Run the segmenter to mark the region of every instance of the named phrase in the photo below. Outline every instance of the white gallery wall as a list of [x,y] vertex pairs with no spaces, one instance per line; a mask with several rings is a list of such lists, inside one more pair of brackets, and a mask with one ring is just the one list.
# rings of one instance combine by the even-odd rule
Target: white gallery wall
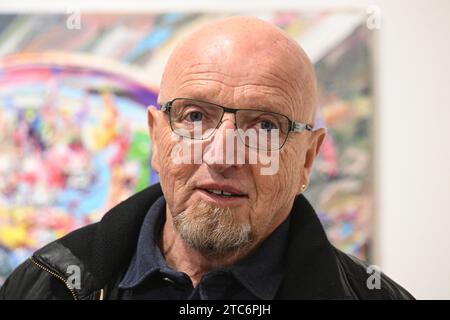
[[378,204],[377,261],[386,272],[409,289],[419,298],[439,298],[450,299],[450,114],[450,1],[378,1],[382,14],[382,25],[379,36],[378,94],[379,108],[377,123],[378,144],[376,148]]
[[94,10],[130,11],[203,10],[232,10],[261,11],[268,9],[302,9],[338,7],[345,6],[356,7],[363,12],[372,5],[379,9],[380,24],[376,34],[376,96],[377,102],[375,140],[376,211],[375,228],[375,262],[386,273],[409,290],[415,297],[423,299],[450,299],[450,35],[450,0],[379,0],[375,1],[266,0],[252,1],[230,0],[208,1],[166,1],[144,0],[110,1],[27,1],[17,0],[13,2],[4,1],[0,2],[0,12],[10,12],[28,10],[35,12],[64,12],[75,3],[75,8]]

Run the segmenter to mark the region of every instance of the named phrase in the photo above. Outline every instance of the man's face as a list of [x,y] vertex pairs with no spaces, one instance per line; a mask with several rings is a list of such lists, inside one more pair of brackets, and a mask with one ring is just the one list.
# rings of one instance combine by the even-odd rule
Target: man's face
[[[261,175],[261,168],[268,164],[248,164],[248,156],[245,164],[222,164],[212,163],[190,164],[173,162],[172,149],[180,142],[180,138],[171,131],[168,114],[149,108],[149,124],[154,147],[152,161],[153,168],[159,173],[161,185],[171,214],[176,222],[178,215],[183,214],[183,221],[191,219],[184,227],[194,232],[202,233],[209,233],[214,239],[206,239],[209,247],[229,230],[236,233],[235,237],[243,237],[243,233],[247,232],[247,242],[258,243],[264,239],[287,217],[295,197],[301,190],[301,185],[306,184],[311,166],[323,136],[311,132],[291,133],[281,150],[273,151],[271,156],[280,159],[277,172],[271,175]],[[261,48],[264,46],[250,47],[242,42],[230,40],[226,37],[215,37],[206,48],[187,50],[182,59],[177,60],[168,73],[162,87],[159,104],[175,98],[190,98],[222,105],[230,108],[263,109],[283,114],[295,121],[309,122],[302,107],[301,84],[297,84],[291,69],[296,67],[294,61],[289,61],[285,53]],[[201,142],[203,149],[203,157],[211,156],[208,150],[217,150],[225,144],[226,130],[235,129],[234,115],[225,113],[220,126],[212,138]],[[232,196],[216,195],[210,191],[219,190],[233,194]],[[213,217],[214,213],[223,217]],[[177,228],[182,229],[178,223]]]

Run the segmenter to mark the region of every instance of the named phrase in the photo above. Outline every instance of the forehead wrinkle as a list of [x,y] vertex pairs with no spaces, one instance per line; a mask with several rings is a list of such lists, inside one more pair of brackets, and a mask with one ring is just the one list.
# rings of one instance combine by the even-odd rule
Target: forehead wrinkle
[[[222,82],[223,85],[237,88],[241,88],[247,86],[259,86],[264,93],[280,97],[284,101],[281,103],[276,103],[283,107],[278,110],[295,120],[308,120],[303,118],[305,111],[304,99],[305,87],[299,80],[304,79],[305,75],[301,75],[296,78],[293,73],[284,66],[280,68],[276,61],[270,61],[268,64],[260,63],[246,67],[248,69],[261,69],[257,73],[247,72],[233,73],[228,70],[225,72],[221,71],[225,66],[216,62],[203,62],[200,60],[192,63],[186,67],[181,67],[182,73],[177,73],[175,83],[181,81],[180,85],[174,90],[183,89],[189,85],[189,82],[195,81],[214,82]],[[238,78],[237,84],[232,83]],[[263,87],[271,88],[264,91]],[[208,84],[202,84],[197,84],[205,86]],[[279,69],[274,70],[275,66]],[[252,77],[256,79],[247,79]],[[180,66],[185,63],[181,62]]]
[[[278,85],[272,85],[264,84],[260,82],[253,81],[248,81],[242,80],[237,83],[233,83],[232,81],[212,78],[210,77],[205,77],[199,73],[197,77],[192,77],[181,81],[181,82],[177,87],[178,91],[192,85],[198,85],[207,86],[209,82],[216,83],[220,86],[224,86],[231,87],[235,89],[246,88],[250,89],[254,87],[260,88],[266,92],[272,94],[276,94],[281,97],[289,97],[289,95],[283,87]],[[218,73],[226,79],[228,76],[222,73]],[[191,83],[194,82],[194,84]],[[266,88],[266,90],[263,89]]]
[[[260,63],[253,65],[241,67],[240,72],[234,74],[229,71],[223,73],[220,69],[227,68],[222,64],[222,68],[217,68],[218,63],[205,63],[199,62],[191,65],[185,68],[181,68],[185,71],[178,74],[176,79],[187,75],[204,74],[219,75],[225,78],[225,77],[233,79],[247,77],[252,77],[264,79],[272,82],[275,88],[277,83],[283,82],[286,85],[279,87],[290,87],[293,91],[296,88],[291,84],[295,82],[297,77],[293,76],[292,72],[283,70],[283,68],[279,68],[278,70],[272,70],[274,66],[279,66],[282,64],[271,63],[266,64]],[[245,67],[252,69],[262,69],[258,73],[254,72],[242,72]]]
[[268,80],[274,83],[278,83],[272,87],[279,89],[278,90],[283,93],[283,97],[289,102],[286,105],[291,113],[290,116],[292,117],[296,116],[295,110],[300,108],[303,106],[301,98],[301,93],[298,92],[295,87],[294,82],[297,82],[293,78],[291,82],[287,80],[276,72],[267,71],[266,73],[262,73],[257,76]]
[[[288,106],[292,105],[292,101],[290,101],[290,96],[286,94],[283,88],[278,86],[269,86],[262,84],[249,82],[237,85],[224,81],[214,79],[198,77],[194,79],[188,79],[182,82],[176,89],[178,95],[188,98],[201,99],[217,104],[221,104],[221,102],[210,98],[217,97],[217,92],[220,92],[223,86],[233,87],[232,103],[229,103],[229,107],[236,106],[238,108],[254,108],[258,106],[271,111],[278,112],[285,112],[284,106]],[[292,117],[292,109],[289,107],[289,116]],[[217,84],[213,89],[210,85],[211,83]],[[195,89],[195,87],[203,87],[202,89]],[[203,88],[208,86],[208,90]],[[279,110],[273,110],[274,107]],[[186,95],[183,91],[187,92]],[[194,87],[192,89],[188,87]]]
[[[285,79],[284,74],[287,77],[294,78],[283,70],[281,75],[275,70],[265,70],[257,73],[253,72],[239,73],[224,72],[213,63],[197,63],[184,69],[183,73],[178,73],[175,83],[179,82],[178,88],[186,86],[186,83],[193,81],[203,81],[222,82],[224,85],[237,88],[245,86],[250,86],[265,87],[269,88],[270,93],[285,97],[290,103],[296,103],[291,95],[296,95],[294,84],[295,78],[290,81]],[[211,65],[216,67],[210,68]],[[291,90],[286,90],[287,88]]]

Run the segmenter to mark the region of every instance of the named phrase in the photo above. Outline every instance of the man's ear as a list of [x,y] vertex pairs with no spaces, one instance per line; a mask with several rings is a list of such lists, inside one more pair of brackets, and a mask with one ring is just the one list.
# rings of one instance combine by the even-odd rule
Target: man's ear
[[147,112],[147,120],[149,133],[151,141],[151,149],[152,147],[151,156],[151,164],[152,168],[155,172],[159,174],[160,169],[158,159],[158,150],[156,140],[156,127],[157,127],[156,123],[158,115],[157,113],[158,111],[154,105],[148,107]]
[[302,169],[301,178],[300,189],[298,193],[303,192],[302,185],[308,186],[309,182],[309,178],[313,165],[314,161],[320,150],[322,144],[326,135],[326,129],[322,128],[312,131],[308,144],[308,148],[305,154],[304,164]]

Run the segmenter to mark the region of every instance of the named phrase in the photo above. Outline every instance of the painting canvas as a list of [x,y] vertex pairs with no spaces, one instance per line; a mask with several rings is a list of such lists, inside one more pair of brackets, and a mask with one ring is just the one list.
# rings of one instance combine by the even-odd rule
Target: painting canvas
[[[146,128],[146,107],[156,104],[159,82],[165,62],[177,41],[192,30],[214,19],[242,13],[238,12],[216,13],[201,13],[168,12],[133,14],[82,13],[79,27],[69,28],[66,14],[4,14],[0,16],[0,285],[9,273],[35,250],[75,229],[99,220],[105,212],[134,193],[159,180],[152,170],[149,159],[153,148]],[[371,225],[373,218],[372,148],[373,138],[371,131],[373,119],[372,50],[371,32],[366,27],[362,16],[353,12],[300,10],[262,13],[245,12],[271,22],[280,27],[304,45],[316,68],[321,94],[317,126],[326,127],[328,133],[313,173],[306,195],[316,209],[331,241],[338,247],[363,259],[370,259]]]

